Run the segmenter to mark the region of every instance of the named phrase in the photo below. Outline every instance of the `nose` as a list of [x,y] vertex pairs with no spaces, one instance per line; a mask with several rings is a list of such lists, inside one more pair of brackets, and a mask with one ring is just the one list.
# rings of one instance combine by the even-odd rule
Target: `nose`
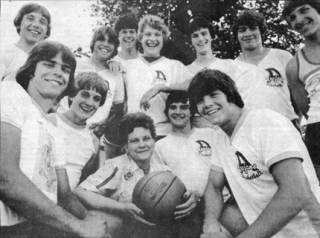
[[89,97],[86,101],[86,104],[90,106],[92,106],[94,102],[93,97]]
[[57,77],[61,78],[62,76],[62,70],[61,65],[56,64],[54,68],[54,73],[53,74]]
[[139,148],[144,148],[145,146],[145,142],[142,140],[140,140],[139,142],[139,146],[138,144]]
[[205,96],[203,102],[204,108],[208,108],[212,106],[213,105],[213,101],[212,100],[209,96]]

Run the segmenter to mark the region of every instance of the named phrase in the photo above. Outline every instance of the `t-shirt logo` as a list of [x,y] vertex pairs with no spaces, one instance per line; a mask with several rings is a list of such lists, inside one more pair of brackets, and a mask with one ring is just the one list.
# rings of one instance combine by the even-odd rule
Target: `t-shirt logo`
[[210,157],[212,153],[212,150],[208,142],[207,142],[203,140],[198,140],[195,142],[199,145],[198,148],[198,153],[201,157],[202,156]]
[[165,74],[161,71],[156,70],[156,72],[155,70],[156,75],[153,80],[152,85],[161,84],[165,84],[167,80],[166,81],[166,77]]
[[309,97],[311,97],[318,93],[319,91],[320,93],[320,72],[316,72],[315,74],[311,76],[309,81],[305,83],[307,84],[306,85],[305,87],[307,90],[309,94]]
[[236,154],[238,158],[238,169],[239,169],[242,176],[244,178],[248,180],[252,180],[257,178],[261,176],[263,173],[258,169],[256,164],[253,164],[253,165],[249,162],[247,160],[243,155],[243,154],[238,151],[234,154]]
[[268,73],[269,74],[266,78],[266,82],[268,86],[275,87],[282,87],[284,83],[284,80],[280,73],[277,69],[273,68],[269,68],[265,69]]

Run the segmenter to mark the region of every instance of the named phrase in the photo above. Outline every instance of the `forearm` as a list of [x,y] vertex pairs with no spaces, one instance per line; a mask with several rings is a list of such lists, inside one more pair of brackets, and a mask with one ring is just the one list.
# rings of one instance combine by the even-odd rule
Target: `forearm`
[[63,199],[59,199],[58,205],[59,205],[72,214],[79,219],[83,219],[88,215],[88,211],[87,210],[79,201],[75,196],[74,194],[70,192],[70,195],[66,196],[65,195]]
[[191,80],[192,79],[188,79],[182,82],[183,83],[170,84],[169,88],[168,86],[167,88],[164,84],[160,91],[163,92],[167,92],[167,93],[178,90],[185,91],[187,91],[189,87]]
[[207,233],[214,232],[219,232],[220,230],[219,219],[224,205],[221,191],[218,191],[213,188],[209,185],[205,190],[203,198],[204,198],[205,207],[204,212],[204,221],[203,232]]
[[97,210],[104,211],[110,213],[116,214],[120,212],[121,210],[121,203],[114,200],[95,193],[91,191],[89,191],[80,186],[78,186],[74,191],[75,194],[85,207],[90,210]]
[[289,198],[286,194],[287,194],[283,189],[279,189],[267,206],[263,211],[256,221],[253,222],[244,232],[240,234],[237,238],[250,238],[271,237],[281,230],[285,226],[302,210],[303,206],[301,199],[293,197]]
[[40,191],[24,174],[18,171],[8,170],[10,171],[5,172],[1,170],[0,192],[1,200],[14,211],[28,220],[45,224],[57,229],[70,233],[75,234],[80,230],[81,225],[78,219],[53,202]]

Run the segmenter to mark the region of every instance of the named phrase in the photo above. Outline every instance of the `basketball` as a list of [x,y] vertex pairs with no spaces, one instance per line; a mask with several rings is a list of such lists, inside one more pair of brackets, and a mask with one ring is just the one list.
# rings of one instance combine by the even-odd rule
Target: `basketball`
[[144,211],[144,215],[146,219],[169,218],[173,218],[173,216],[176,206],[180,204],[183,200],[183,194],[187,191],[182,181],[178,177],[173,174],[169,172],[163,171],[155,171],[157,172],[152,172],[141,178],[135,186],[133,193],[133,198],[132,202],[138,207]]

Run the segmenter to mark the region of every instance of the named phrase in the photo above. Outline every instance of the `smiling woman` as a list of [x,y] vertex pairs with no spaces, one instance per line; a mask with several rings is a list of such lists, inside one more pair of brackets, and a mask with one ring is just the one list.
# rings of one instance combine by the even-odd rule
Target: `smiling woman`
[[113,237],[126,237],[130,233],[124,234],[118,234],[122,232],[126,232],[133,227],[136,232],[145,232],[151,228],[145,225],[152,225],[143,218],[143,211],[132,203],[132,195],[135,185],[144,175],[154,171],[164,171],[169,170],[169,168],[154,161],[152,157],[154,150],[156,136],[153,121],[150,117],[143,113],[139,112],[127,114],[122,120],[119,125],[119,133],[121,141],[124,146],[126,153],[113,159],[106,160],[105,164],[94,174],[89,177],[76,188],[74,192],[85,205],[91,209],[103,211],[108,221],[108,225],[111,230]]

